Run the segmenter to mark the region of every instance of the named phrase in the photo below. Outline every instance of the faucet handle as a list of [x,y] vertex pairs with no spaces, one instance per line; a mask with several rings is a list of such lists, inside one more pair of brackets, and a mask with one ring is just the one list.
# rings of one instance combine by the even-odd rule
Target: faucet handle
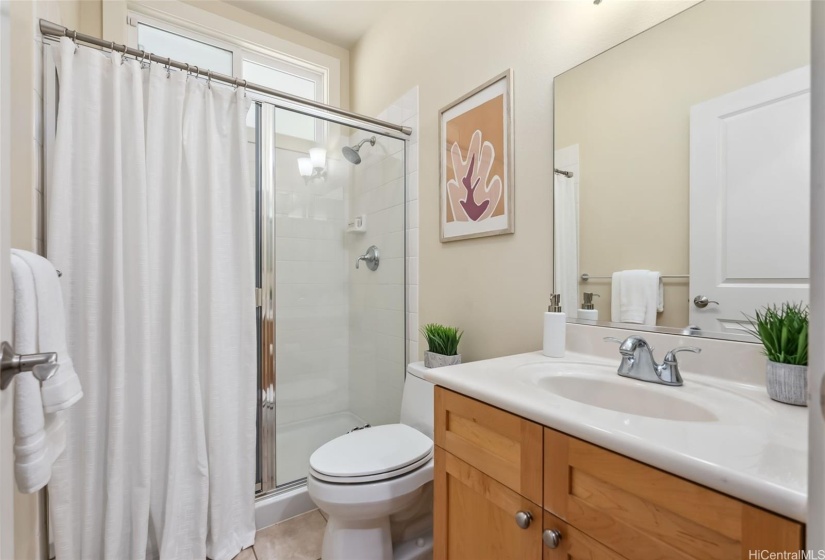
[[674,349],[670,351],[665,355],[664,362],[672,365],[677,363],[677,360],[675,354],[679,352],[684,352],[701,353],[701,348],[695,347],[680,347]]
[[[633,337],[631,336],[624,340],[614,337],[609,336],[607,337],[603,337],[604,342],[612,342],[617,343],[621,346],[622,345]],[[649,345],[644,339],[639,339],[646,344],[651,351],[655,351],[655,347]]]

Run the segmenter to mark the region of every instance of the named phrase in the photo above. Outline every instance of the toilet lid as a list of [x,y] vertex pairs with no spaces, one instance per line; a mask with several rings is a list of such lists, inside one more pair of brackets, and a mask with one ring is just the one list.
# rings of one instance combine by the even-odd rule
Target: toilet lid
[[432,455],[433,443],[428,437],[412,427],[402,424],[392,424],[363,429],[343,435],[323,445],[310,456],[310,466],[313,472],[328,480],[338,478],[367,477],[387,473],[401,474],[408,467],[424,462]]

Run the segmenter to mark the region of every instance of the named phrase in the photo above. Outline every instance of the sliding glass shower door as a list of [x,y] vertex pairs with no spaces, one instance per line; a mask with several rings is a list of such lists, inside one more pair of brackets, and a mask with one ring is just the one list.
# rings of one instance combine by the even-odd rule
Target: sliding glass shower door
[[405,140],[375,131],[349,127],[260,102],[250,118],[250,166],[254,166],[259,210],[257,233],[259,300],[260,393],[259,424],[259,491],[266,492],[302,484],[307,476],[309,456],[322,444],[359,426],[398,422],[406,364],[405,299]]

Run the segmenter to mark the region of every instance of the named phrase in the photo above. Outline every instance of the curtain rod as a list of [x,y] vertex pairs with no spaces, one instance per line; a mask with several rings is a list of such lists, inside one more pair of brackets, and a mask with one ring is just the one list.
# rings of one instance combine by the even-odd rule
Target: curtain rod
[[574,172],[561,170],[557,168],[554,168],[554,173],[557,174],[562,175],[568,178],[572,178],[574,174]]
[[40,32],[45,36],[54,37],[69,37],[76,43],[80,42],[93,45],[132,56],[143,61],[155,62],[167,66],[186,71],[194,71],[213,80],[267,95],[290,102],[347,118],[364,122],[399,132],[408,136],[413,132],[411,128],[362,115],[315,101],[295,96],[257,84],[249,83],[245,80],[206,70],[202,70],[195,66],[168,58],[162,57],[110,41],[106,41],[89,35],[72,30],[44,19],[39,19]]

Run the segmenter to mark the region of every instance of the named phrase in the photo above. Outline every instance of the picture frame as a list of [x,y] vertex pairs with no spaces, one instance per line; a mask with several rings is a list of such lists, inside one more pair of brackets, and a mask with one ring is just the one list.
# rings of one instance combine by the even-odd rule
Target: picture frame
[[510,68],[439,110],[439,163],[440,239],[441,243],[475,238],[514,233],[514,156],[513,133],[513,70]]

